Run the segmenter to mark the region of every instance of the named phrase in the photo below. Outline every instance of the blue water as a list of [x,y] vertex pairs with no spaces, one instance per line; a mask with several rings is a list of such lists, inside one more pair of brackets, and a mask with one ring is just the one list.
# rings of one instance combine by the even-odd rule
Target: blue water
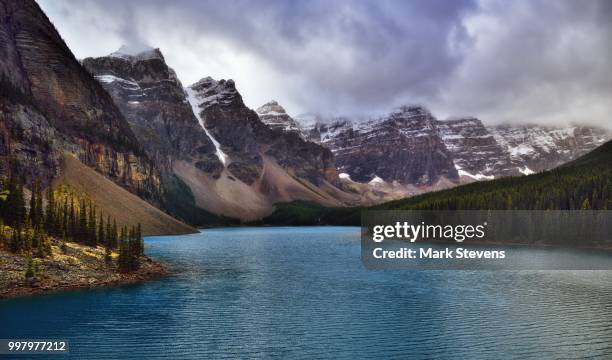
[[88,359],[227,358],[447,358],[451,359],[508,358],[612,358],[612,271],[554,271],[546,272],[365,270],[360,261],[359,228],[312,227],[308,228],[248,228],[207,230],[196,235],[147,238],[147,253],[172,265],[177,272],[168,278],[136,285],[87,291],[79,291],[0,301],[0,338],[49,338],[70,340],[71,355],[60,358]]

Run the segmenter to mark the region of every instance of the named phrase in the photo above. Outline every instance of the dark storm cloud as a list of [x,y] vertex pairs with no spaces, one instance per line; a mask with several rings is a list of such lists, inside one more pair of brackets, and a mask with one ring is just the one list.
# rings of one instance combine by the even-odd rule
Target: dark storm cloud
[[147,44],[161,48],[170,64],[187,85],[206,75],[234,77],[248,105],[254,107],[271,98],[280,100],[291,113],[304,112],[367,114],[385,112],[402,103],[424,103],[440,114],[481,116],[485,121],[535,121],[554,122],[585,121],[608,125],[612,87],[610,74],[612,1],[470,1],[466,0],[366,1],[258,1],[236,0],[232,1],[86,0],[45,0],[40,3],[78,56],[105,55],[122,44]]

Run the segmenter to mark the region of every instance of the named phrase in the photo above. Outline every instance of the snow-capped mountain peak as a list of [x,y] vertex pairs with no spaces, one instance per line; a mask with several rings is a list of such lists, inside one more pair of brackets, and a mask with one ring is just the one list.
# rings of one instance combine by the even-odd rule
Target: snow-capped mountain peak
[[295,132],[299,133],[303,130],[296,121],[288,115],[284,108],[276,101],[272,100],[263,105],[256,110],[262,122],[264,123],[274,130],[279,130],[289,132]]
[[192,89],[199,102],[199,106],[202,108],[207,108],[215,105],[224,106],[229,106],[236,102],[242,104],[242,98],[236,89],[234,81],[231,79],[226,80],[222,79],[217,81],[209,76],[202,79],[187,88]]
[[158,48],[154,48],[149,46],[143,45],[122,45],[118,50],[108,55],[110,57],[119,58],[127,60],[146,60],[158,58],[163,58],[163,56]]

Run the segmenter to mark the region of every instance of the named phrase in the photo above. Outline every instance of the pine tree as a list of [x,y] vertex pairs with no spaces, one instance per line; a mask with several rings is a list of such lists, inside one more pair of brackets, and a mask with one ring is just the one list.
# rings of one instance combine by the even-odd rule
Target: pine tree
[[36,275],[35,266],[32,258],[29,255],[27,263],[27,268],[24,275],[26,281],[29,279],[34,278]]
[[124,272],[129,272],[131,269],[131,261],[130,256],[129,241],[127,235],[127,231],[125,227],[122,227],[119,238],[119,252],[118,265],[119,271]]
[[43,198],[41,186],[39,181],[37,179],[36,184],[36,209],[37,211],[36,216],[36,220],[35,222],[33,221],[34,226],[37,226],[41,227],[42,226],[43,218]]
[[106,246],[107,244],[104,232],[105,232],[104,221],[104,220],[101,212],[100,214],[98,224],[98,232],[97,239],[99,244],[104,245]]
[[15,228],[14,228],[11,236],[10,245],[10,249],[13,253],[17,253],[21,251],[24,247],[23,240],[21,232],[21,229]]
[[138,249],[138,256],[144,256],[144,240],[142,236],[142,232],[141,225],[142,224],[138,223],[136,233],[136,238],[139,246]]
[[73,240],[82,243],[87,243],[88,237],[88,225],[86,207],[85,201],[81,200],[79,215],[79,219],[77,227],[77,238]]
[[118,231],[116,221],[117,220],[113,219],[113,224],[111,233],[113,242],[111,247],[113,248],[117,248],[119,244],[118,239]]
[[35,182],[32,189],[31,193],[30,202],[29,218],[32,224],[38,224],[38,220],[37,217],[38,213],[37,208],[37,202],[36,198],[37,194],[37,182]]
[[66,237],[69,232],[69,219],[68,200],[68,196],[64,197],[64,202],[62,208],[62,237]]
[[77,226],[76,211],[74,201],[74,200],[71,196],[70,203],[70,217],[69,215],[70,228],[69,237],[74,241],[78,235],[77,232]]
[[95,206],[94,207],[92,203],[90,200],[89,207],[89,211],[88,230],[87,228],[88,236],[88,244],[91,246],[96,247],[98,242],[97,239],[96,217],[96,213]]
[[47,192],[47,202],[48,200],[46,212],[45,229],[47,233],[56,235],[55,227],[56,223],[55,214],[56,209],[55,204],[55,200],[54,191],[50,185]]
[[105,233],[106,246],[109,248],[113,248],[114,244],[113,242],[112,231],[112,227],[110,219],[110,215],[108,215],[107,218]]
[[6,200],[6,209],[5,220],[9,226],[18,227],[16,226],[21,226],[24,224],[25,216],[25,204],[23,196],[23,185],[18,182],[16,178],[12,177],[9,181],[9,193]]

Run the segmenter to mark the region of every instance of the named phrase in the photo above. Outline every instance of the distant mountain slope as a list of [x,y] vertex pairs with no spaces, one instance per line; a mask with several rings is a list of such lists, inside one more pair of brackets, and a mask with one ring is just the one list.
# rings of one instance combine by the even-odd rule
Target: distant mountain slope
[[327,126],[321,125],[312,129],[309,136],[331,149],[334,153],[340,172],[348,174],[352,180],[365,183],[378,179],[388,183],[396,181],[403,184],[432,185],[444,178],[458,180],[458,174],[451,155],[442,140],[436,119],[423,107],[413,106],[402,108],[380,119],[358,124],[343,120],[332,123]]
[[[446,120],[438,120],[425,108],[418,106],[409,106],[377,119],[361,122],[346,118],[328,119],[308,117],[302,125],[303,136],[330,148],[336,156],[339,171],[346,174],[354,181],[366,183],[377,177],[389,184],[396,182],[405,185],[429,186],[440,179],[450,180],[455,185],[507,176],[529,175],[536,172],[553,168],[581,156],[612,138],[612,132],[601,128],[585,126],[558,127],[531,125],[513,125],[485,126],[480,119],[471,117]],[[394,121],[403,116],[405,121]]]
[[612,142],[609,142],[569,164],[547,171],[529,176],[504,178],[492,181],[471,184],[444,191],[426,194],[412,198],[396,201],[381,205],[380,208],[391,209],[524,209],[558,209],[562,210],[591,209],[612,209]]
[[[472,183],[454,188],[390,202],[367,208],[374,210],[406,210],[411,209],[434,210],[479,210],[483,209],[502,210],[510,209],[527,210],[540,210],[553,209],[566,210],[591,209],[612,210],[612,140],[572,162],[549,171],[522,177],[510,177],[489,181]],[[289,204],[277,204],[275,212],[260,221],[266,224],[345,224],[359,225],[361,208],[325,208],[304,202],[296,202]]]

